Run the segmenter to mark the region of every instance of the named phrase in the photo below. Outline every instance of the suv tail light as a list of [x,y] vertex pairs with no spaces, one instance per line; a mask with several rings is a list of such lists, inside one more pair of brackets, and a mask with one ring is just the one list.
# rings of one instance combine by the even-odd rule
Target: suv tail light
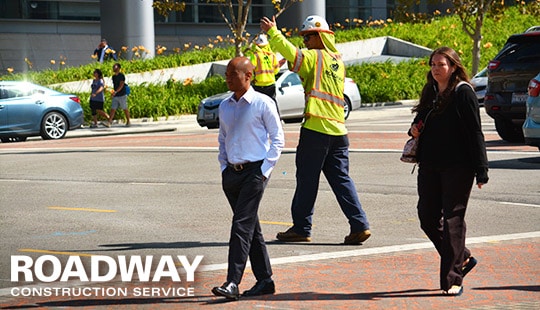
[[529,83],[528,88],[528,92],[529,96],[534,97],[538,97],[540,93],[540,81],[536,80],[537,79],[532,79]]
[[70,99],[78,103],[79,105],[80,103],[80,99],[78,97],[74,96],[75,97],[69,97]]
[[488,67],[489,70],[494,70],[498,68],[500,64],[500,61],[494,60],[493,60],[489,62]]

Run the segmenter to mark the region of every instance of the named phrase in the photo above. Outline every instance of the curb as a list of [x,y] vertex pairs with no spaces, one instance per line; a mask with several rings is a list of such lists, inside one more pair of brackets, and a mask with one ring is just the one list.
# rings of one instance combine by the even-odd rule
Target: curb
[[363,103],[361,104],[361,108],[368,107],[376,107],[395,106],[401,105],[408,106],[412,106],[417,104],[419,100],[415,99],[412,99],[414,100],[404,100],[389,102],[383,102],[367,103]]
[[104,131],[100,129],[95,130],[93,129],[88,129],[84,128],[75,130],[67,133],[65,138],[67,139],[71,138],[90,137],[112,136],[115,135],[123,135],[140,134],[162,132],[169,132],[178,130],[175,127],[155,128],[133,129],[132,127],[127,127],[129,128],[123,129]]

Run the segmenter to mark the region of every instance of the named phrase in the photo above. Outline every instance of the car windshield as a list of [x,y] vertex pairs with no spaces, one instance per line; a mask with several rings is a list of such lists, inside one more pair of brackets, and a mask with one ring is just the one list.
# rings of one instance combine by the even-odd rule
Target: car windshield
[[516,44],[512,44],[507,47],[496,59],[509,63],[521,63],[525,62],[540,63],[540,58],[538,52],[540,49],[540,42],[526,42],[528,43]]
[[487,67],[485,68],[476,74],[473,78],[476,78],[487,77],[487,71],[488,73]]
[[289,74],[283,81],[281,85],[281,87],[286,87],[296,85],[300,85],[301,83],[300,77],[295,73],[291,73],[293,74]]
[[2,88],[2,96],[1,94],[2,99],[16,98],[21,97],[31,96],[34,93],[35,89],[31,85],[24,83],[26,84],[10,85],[3,85]]

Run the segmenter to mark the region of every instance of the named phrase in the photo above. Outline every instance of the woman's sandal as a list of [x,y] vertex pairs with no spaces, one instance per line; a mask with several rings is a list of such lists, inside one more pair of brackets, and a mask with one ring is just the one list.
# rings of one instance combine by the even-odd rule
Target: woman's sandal
[[462,268],[462,277],[464,277],[477,265],[478,261],[474,257],[470,256],[466,261]]
[[461,286],[453,285],[449,290],[445,291],[443,291],[443,295],[452,296],[458,296],[462,295],[464,289],[463,286]]

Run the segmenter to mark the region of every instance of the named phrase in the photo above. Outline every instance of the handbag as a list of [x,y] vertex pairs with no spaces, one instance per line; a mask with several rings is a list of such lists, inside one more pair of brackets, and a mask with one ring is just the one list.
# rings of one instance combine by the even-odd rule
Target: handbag
[[[404,146],[402,154],[400,158],[401,161],[407,163],[417,163],[417,153],[419,136],[418,138],[411,137],[409,140],[407,140]],[[419,124],[421,124],[421,130],[422,132],[425,127],[425,125],[429,116],[433,110],[432,108],[427,114],[425,118],[427,120],[422,123],[422,120],[420,120]]]
[[418,139],[416,138],[410,138],[405,144],[403,150],[400,160],[403,162],[408,163],[417,163],[417,159],[416,155],[418,146]]

